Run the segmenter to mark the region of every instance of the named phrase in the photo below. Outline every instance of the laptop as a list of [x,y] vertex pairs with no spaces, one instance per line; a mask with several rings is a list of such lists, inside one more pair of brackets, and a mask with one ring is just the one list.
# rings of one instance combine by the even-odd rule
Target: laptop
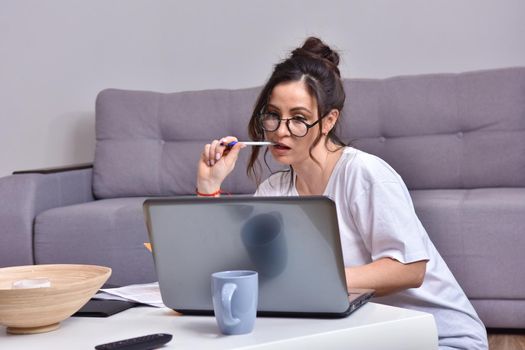
[[346,282],[335,203],[328,198],[321,196],[299,197],[275,197],[232,196],[215,198],[183,197],[146,199],[143,206],[162,298],[166,306],[182,314],[199,315],[213,315],[210,277],[213,272],[231,270],[253,270],[258,272],[259,282],[258,316],[333,318],[346,317],[365,303],[373,296],[373,290],[357,290],[348,292]]

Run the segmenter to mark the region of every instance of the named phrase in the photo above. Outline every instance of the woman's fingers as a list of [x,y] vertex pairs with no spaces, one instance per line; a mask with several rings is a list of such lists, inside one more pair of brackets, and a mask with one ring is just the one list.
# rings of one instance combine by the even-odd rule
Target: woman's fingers
[[209,166],[213,166],[222,156],[225,147],[221,146],[219,140],[213,140],[210,144],[206,144],[204,148],[203,154],[202,154],[204,162]]
[[210,166],[212,166],[216,163],[217,159],[217,154],[219,150],[218,151],[219,141],[217,140],[213,140],[210,147],[208,155],[210,163]]
[[204,162],[209,166],[211,166],[210,160],[209,157],[210,150],[211,146],[211,144],[206,144],[204,148],[204,150],[202,156]]
[[229,149],[228,157],[225,158],[225,162],[226,162],[228,167],[233,167],[238,158],[239,153],[240,149],[244,148],[247,146],[246,145],[239,143],[237,143]]
[[218,140],[213,140],[210,144],[206,144],[203,151],[202,155],[202,159],[209,167],[213,166],[224,157],[228,155],[236,147],[236,152],[233,158],[229,163],[234,163],[237,158],[239,149],[242,148],[240,144],[236,144],[232,147],[228,147],[227,144],[237,140],[237,138],[232,136],[228,136]]
[[223,138],[220,140],[221,145],[225,146],[230,143],[234,141],[238,141],[238,139],[236,137],[232,136],[228,136]]

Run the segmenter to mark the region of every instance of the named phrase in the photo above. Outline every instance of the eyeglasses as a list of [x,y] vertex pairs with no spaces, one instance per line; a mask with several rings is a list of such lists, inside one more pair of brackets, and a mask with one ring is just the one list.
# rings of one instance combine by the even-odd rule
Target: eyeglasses
[[311,124],[306,123],[305,119],[298,117],[294,117],[285,119],[274,113],[262,113],[260,116],[260,123],[263,130],[267,132],[273,132],[277,130],[280,126],[281,122],[285,121],[287,128],[291,134],[297,137],[304,137],[308,133],[309,129],[315,126],[319,122],[321,118]]

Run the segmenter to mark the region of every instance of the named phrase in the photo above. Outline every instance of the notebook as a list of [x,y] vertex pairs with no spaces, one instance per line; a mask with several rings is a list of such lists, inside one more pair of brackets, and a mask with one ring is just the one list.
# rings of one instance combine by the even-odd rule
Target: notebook
[[181,313],[197,315],[213,314],[210,274],[218,271],[235,270],[256,270],[259,276],[258,316],[273,316],[330,318],[345,317],[365,303],[373,296],[373,290],[356,290],[349,293],[347,289],[335,204],[329,198],[321,196],[301,197],[245,197],[230,196],[215,198],[185,197],[148,199],[144,202],[144,211],[162,298],[165,305]]

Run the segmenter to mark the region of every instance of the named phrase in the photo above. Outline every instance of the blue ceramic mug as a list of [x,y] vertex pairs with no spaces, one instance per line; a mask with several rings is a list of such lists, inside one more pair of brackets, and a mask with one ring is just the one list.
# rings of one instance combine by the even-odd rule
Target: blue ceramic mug
[[216,272],[212,274],[212,293],[214,312],[221,333],[230,335],[235,334],[244,334],[249,333],[253,330],[256,317],[258,298],[258,273],[254,271],[241,270]]

